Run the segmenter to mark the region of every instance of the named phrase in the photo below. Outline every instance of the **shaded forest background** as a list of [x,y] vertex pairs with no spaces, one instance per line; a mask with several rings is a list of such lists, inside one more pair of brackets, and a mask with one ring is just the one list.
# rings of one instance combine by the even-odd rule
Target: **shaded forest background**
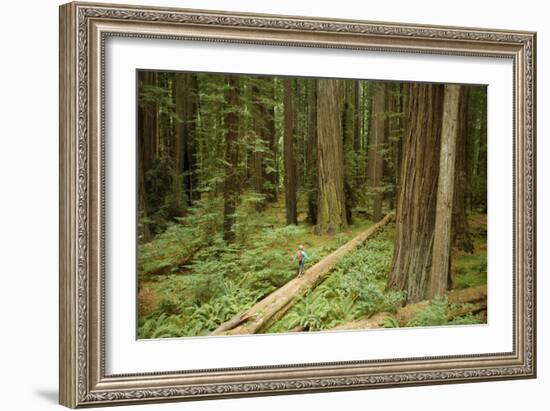
[[[385,311],[382,327],[475,323],[486,321],[486,304],[475,310],[449,303],[447,291],[486,285],[487,132],[486,87],[412,83],[173,72],[138,71],[138,230],[139,338],[152,338],[206,335],[293,280],[297,271],[292,259],[299,243],[304,245],[311,258],[306,268],[322,262],[325,257],[393,212],[396,216],[371,239],[339,259],[326,279],[296,296],[295,301],[259,332],[310,331],[330,329]],[[429,300],[405,323],[398,322],[401,307]]]

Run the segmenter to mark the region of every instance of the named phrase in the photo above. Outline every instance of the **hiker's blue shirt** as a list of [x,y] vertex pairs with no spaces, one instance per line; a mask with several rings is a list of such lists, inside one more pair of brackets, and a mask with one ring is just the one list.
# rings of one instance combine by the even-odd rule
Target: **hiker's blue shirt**
[[[302,260],[303,261],[309,260],[309,256],[307,254],[304,250],[301,250],[302,256],[303,257]],[[296,261],[298,257],[297,256],[297,252],[294,256],[293,261]]]

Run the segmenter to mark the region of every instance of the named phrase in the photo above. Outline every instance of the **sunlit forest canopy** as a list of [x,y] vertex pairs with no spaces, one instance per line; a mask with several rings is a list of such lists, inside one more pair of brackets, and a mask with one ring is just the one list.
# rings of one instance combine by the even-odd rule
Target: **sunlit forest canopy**
[[[400,326],[485,323],[486,319],[487,106],[486,86],[200,73],[138,70],[137,115],[139,337],[148,338],[265,332],[316,331],[357,324]],[[403,319],[402,308],[418,306],[417,316]],[[302,273],[295,255],[301,262],[302,251],[305,256]],[[254,324],[245,313],[254,313]]]

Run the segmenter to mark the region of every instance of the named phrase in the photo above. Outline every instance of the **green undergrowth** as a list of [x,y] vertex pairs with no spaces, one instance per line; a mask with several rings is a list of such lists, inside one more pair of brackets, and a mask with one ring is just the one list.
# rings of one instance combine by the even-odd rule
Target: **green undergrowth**
[[[220,204],[216,207],[210,202],[200,205],[150,242],[139,247],[139,309],[138,338],[159,338],[207,335],[225,321],[253,306],[258,301],[286,283],[296,275],[296,264],[292,259],[299,244],[303,244],[310,257],[306,269],[373,224],[359,215],[347,230],[335,236],[317,236],[301,215],[299,226],[284,226],[284,205],[282,200],[259,213],[255,211],[255,198],[250,197],[248,202],[244,201],[237,212],[235,225],[236,241],[230,245],[223,241],[221,234]],[[306,294],[278,321],[267,332],[271,333],[291,331],[298,328],[308,331],[320,331],[383,311],[393,313],[402,305],[403,295],[385,290],[393,252],[394,225],[390,224],[377,235],[355,250],[342,258],[324,282]],[[486,226],[483,217],[477,216],[478,223],[471,226],[476,254],[470,255],[453,251],[452,260],[454,288],[464,288],[486,283]],[[485,321],[483,315],[469,315],[447,322],[447,311],[449,307],[434,301],[407,326],[427,326],[449,324],[473,324]],[[384,320],[384,327],[398,327],[397,321],[391,316]]]
[[284,332],[299,327],[309,331],[318,331],[332,328],[340,324],[381,311],[395,312],[401,304],[403,297],[400,293],[391,291],[385,292],[386,278],[390,267],[393,250],[393,225],[390,225],[375,237],[341,259],[327,279],[319,286],[305,294],[289,311],[285,316],[271,327],[268,332]]
[[[217,213],[207,209],[198,209],[178,226],[171,227],[164,233],[140,248],[140,277],[138,338],[158,338],[207,335],[223,322],[243,311],[296,276],[296,264],[292,259],[299,244],[303,244],[310,258],[306,265],[306,269],[370,226],[371,222],[364,219],[356,219],[354,224],[346,231],[333,236],[316,236],[312,226],[303,223],[297,226],[281,226],[281,208],[279,203],[260,214],[255,212],[253,203],[243,204],[237,213],[236,242],[230,245],[222,241]],[[170,267],[167,274],[152,275],[159,265]]]
[[470,304],[449,304],[446,299],[437,299],[432,301],[429,306],[419,312],[412,320],[408,322],[407,327],[437,326],[442,325],[457,325],[478,324],[485,323],[485,319],[484,314],[475,314],[469,313],[460,317],[456,317],[451,320],[448,320],[448,314],[450,310],[469,305]]
[[474,254],[469,254],[453,250],[451,265],[453,278],[453,288],[460,289],[487,284],[487,224],[486,215],[478,214],[470,217],[469,221],[471,238],[474,244]]

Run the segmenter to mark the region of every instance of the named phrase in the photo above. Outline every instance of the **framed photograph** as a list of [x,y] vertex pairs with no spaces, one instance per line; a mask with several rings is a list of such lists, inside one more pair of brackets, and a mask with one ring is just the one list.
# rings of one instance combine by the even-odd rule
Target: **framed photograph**
[[536,377],[535,99],[536,35],[526,32],[84,3],[70,3],[60,7],[60,403],[71,408],[148,402],[175,401],[526,378]]

